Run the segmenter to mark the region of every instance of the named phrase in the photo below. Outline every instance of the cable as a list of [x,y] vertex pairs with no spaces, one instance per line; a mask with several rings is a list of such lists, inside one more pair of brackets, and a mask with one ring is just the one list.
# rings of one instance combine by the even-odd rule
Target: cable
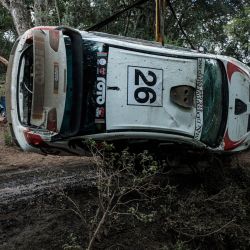
[[33,90],[32,92],[27,86],[25,82],[22,82],[25,88],[29,93],[33,94]]
[[86,31],[89,31],[98,30],[104,26],[108,24],[124,13],[135,7],[145,3],[150,0],[140,0],[134,3],[135,4],[130,5],[124,9],[120,11],[119,11],[113,15],[94,25],[86,29]]
[[185,37],[188,43],[190,44],[191,48],[195,50],[196,49],[189,38],[188,37],[181,24],[179,20],[171,3],[170,0],[166,0],[171,12],[176,20],[179,27],[182,33]]
[[[130,10],[135,7],[145,3],[149,1],[150,0],[140,0],[120,11],[98,23],[86,29],[86,31],[89,31],[98,30],[104,26],[108,24],[124,13]],[[171,12],[176,20],[179,27],[182,33],[186,39],[189,44],[190,44],[191,48],[195,50],[196,49],[187,35],[182,26],[180,22],[170,1],[171,0],[166,0]]]

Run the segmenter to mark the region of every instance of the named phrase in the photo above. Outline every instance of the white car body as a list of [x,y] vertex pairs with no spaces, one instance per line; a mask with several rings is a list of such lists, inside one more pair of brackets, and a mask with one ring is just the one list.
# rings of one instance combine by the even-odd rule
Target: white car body
[[[63,150],[74,153],[73,149],[69,146],[72,141],[92,139],[100,141],[107,140],[112,142],[121,141],[140,141],[178,144],[191,145],[198,149],[204,148],[216,152],[227,152],[240,151],[248,148],[250,139],[250,68],[232,58],[218,55],[203,54],[196,51],[159,46],[159,44],[100,33],[92,33],[63,28],[47,27],[36,27],[24,33],[16,44],[11,55],[7,81],[9,85],[7,108],[8,120],[13,130],[13,134],[20,146],[25,150],[36,151],[40,149],[48,153]],[[213,96],[207,96],[206,81],[211,81],[205,74],[206,69],[216,73],[216,84],[223,85],[220,104],[217,109],[221,117],[216,129],[215,142],[210,142],[211,138],[203,139],[206,127],[208,136],[214,129],[209,127],[207,115],[209,111],[205,99],[213,103]],[[84,68],[83,78],[82,97],[75,91],[72,95],[68,94],[70,84],[77,80],[74,73],[81,63],[74,62],[74,50],[66,50],[64,37],[72,32],[82,39],[84,56],[82,64]],[[25,71],[20,64],[24,47],[28,40],[33,46],[33,65],[28,67],[32,72],[32,91],[23,86],[20,80]],[[26,91],[32,92],[32,102],[28,116],[30,120],[23,122],[26,118],[26,106],[20,107],[20,103],[24,102],[22,96],[28,95]],[[68,114],[71,107],[78,115],[73,120],[73,114]],[[90,52],[84,52],[84,46],[89,46]],[[71,53],[73,62],[69,61],[67,53]],[[68,132],[75,123],[81,124]],[[69,95],[71,99],[70,104],[65,104]],[[87,81],[89,91],[84,89]],[[93,48],[93,57],[96,65],[91,60]],[[72,47],[74,42],[70,36]],[[84,96],[88,99],[85,104]],[[77,105],[83,106],[78,110]],[[70,62],[73,66],[69,69]],[[83,65],[87,62],[88,66]]]

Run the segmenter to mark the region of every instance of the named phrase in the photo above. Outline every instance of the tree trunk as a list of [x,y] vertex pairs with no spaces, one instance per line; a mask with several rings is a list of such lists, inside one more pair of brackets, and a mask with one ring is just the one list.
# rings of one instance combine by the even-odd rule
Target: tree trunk
[[57,15],[58,21],[58,25],[61,25],[60,13],[58,4],[57,0],[55,0],[55,7]]
[[10,13],[12,17],[18,35],[20,35],[23,33],[28,29],[32,27],[31,16],[31,14],[29,9],[24,0],[0,0],[0,2]]

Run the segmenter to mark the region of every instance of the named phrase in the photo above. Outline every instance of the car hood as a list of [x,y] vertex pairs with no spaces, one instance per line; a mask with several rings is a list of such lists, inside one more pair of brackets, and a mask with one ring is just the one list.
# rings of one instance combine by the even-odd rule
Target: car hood
[[227,128],[225,132],[224,139],[224,150],[235,150],[246,141],[248,134],[250,130],[250,73],[247,67],[233,60],[225,63],[227,73],[229,89],[229,104],[228,115]]

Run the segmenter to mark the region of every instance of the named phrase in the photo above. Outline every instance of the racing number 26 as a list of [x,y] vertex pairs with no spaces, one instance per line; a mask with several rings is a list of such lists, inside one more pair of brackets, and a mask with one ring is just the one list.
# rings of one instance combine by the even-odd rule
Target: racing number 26
[[[156,75],[153,71],[149,70],[148,71],[148,75],[152,77],[152,79],[151,81],[147,79],[143,72],[138,69],[135,69],[135,85],[139,85],[140,78],[141,78],[145,85],[150,86],[150,87],[140,87],[135,89],[134,96],[135,100],[139,103],[145,103],[149,101],[151,102],[149,103],[154,103],[156,100],[156,94],[155,92],[151,87],[155,85],[157,81],[157,79]],[[139,97],[141,96],[140,93],[144,93],[144,97]],[[151,93],[151,98],[150,96]]]
[[162,106],[162,80],[163,76],[162,69],[147,68],[143,67],[135,66],[128,66],[128,105],[137,105]]

